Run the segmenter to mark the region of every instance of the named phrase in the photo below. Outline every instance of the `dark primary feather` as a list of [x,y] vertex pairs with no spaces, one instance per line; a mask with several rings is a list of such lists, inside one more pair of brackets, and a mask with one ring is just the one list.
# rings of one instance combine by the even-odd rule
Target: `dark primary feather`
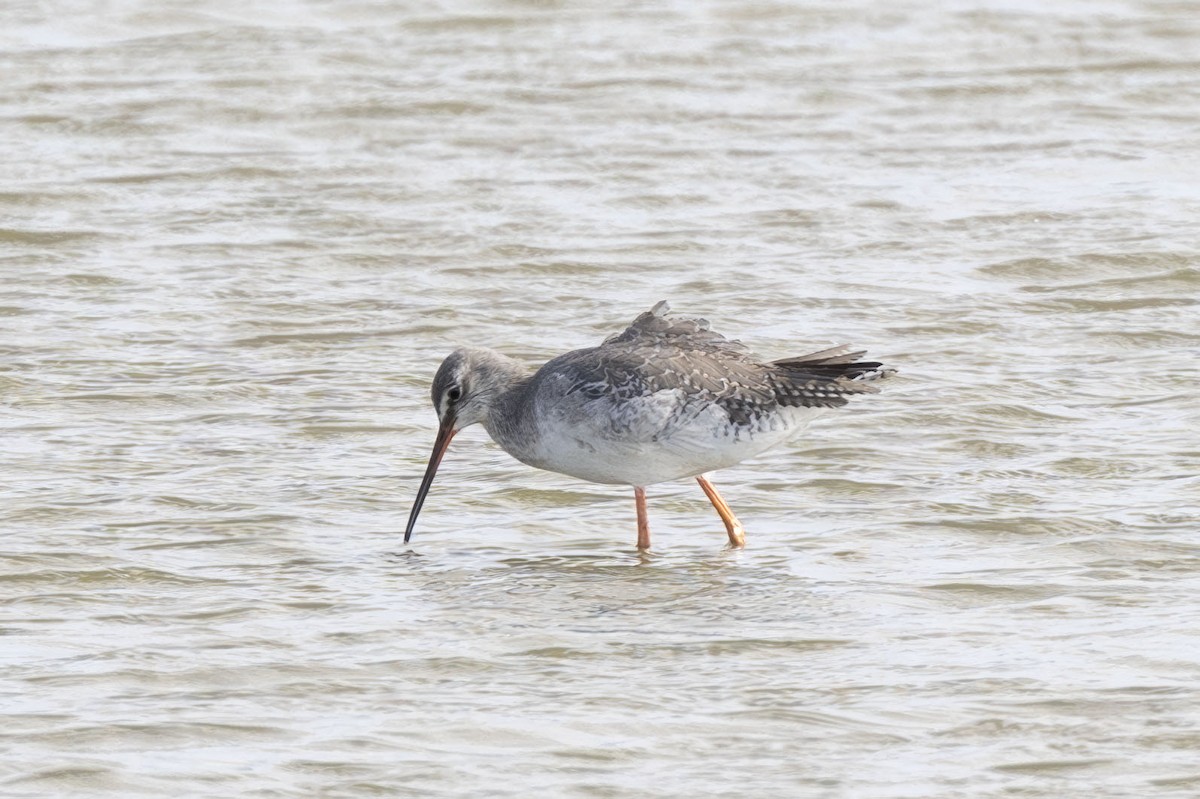
[[[783,376],[784,382],[795,390],[807,388],[810,383],[832,383],[842,394],[877,393],[879,389],[866,381],[881,379],[893,374],[894,370],[884,368],[882,362],[860,361],[855,360],[867,353],[865,351],[849,352],[849,348],[844,345],[803,356],[785,358],[770,362],[768,366],[773,367],[776,374]],[[843,405],[847,402],[844,397],[836,405]]]

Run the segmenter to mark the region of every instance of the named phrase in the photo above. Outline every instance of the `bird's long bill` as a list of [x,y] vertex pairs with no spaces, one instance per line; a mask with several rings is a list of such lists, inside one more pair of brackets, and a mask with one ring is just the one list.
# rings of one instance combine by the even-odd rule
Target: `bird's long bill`
[[409,542],[413,530],[418,516],[432,483],[441,460],[456,432],[451,424],[452,420],[447,420],[447,423],[439,427],[432,452],[423,478],[410,514],[404,537],[405,544]]

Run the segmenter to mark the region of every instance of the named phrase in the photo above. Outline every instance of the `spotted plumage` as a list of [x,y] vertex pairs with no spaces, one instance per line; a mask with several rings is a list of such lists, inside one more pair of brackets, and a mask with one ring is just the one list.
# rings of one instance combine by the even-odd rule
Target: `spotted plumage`
[[[856,360],[865,353],[838,347],[798,357],[761,362],[744,345],[712,331],[706,320],[669,316],[666,302],[662,302],[597,347],[565,353],[531,373],[513,360],[487,349],[459,349],[446,358],[433,380],[432,398],[442,424],[438,446],[410,520],[409,535],[437,462],[455,430],[479,422],[506,451],[527,464],[591,481],[635,486],[640,499],[643,486],[695,475],[720,511],[723,501],[700,475],[737,463],[797,435],[817,414],[846,404],[852,395],[878,391],[870,382],[891,374],[878,363]],[[736,538],[727,519],[731,542]]]

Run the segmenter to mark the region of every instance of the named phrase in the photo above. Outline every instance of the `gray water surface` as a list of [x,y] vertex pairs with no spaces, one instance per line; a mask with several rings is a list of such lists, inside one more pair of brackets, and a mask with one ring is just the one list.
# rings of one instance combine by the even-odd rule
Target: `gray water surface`
[[[1200,399],[1200,9],[1192,2],[794,3],[291,2],[30,0],[0,8],[0,792],[6,797],[109,796],[300,797],[380,796],[779,797],[1194,797],[1200,794]],[[601,340],[662,298],[773,359],[847,341],[901,369],[883,392],[819,420],[804,439],[714,477],[748,529],[748,549],[731,553],[713,509],[689,480],[650,488],[653,554],[636,554],[632,492],[535,471],[512,460],[475,428],[455,439],[409,548],[401,532],[436,429],[427,386],[440,359],[456,344],[489,345],[533,363]]]

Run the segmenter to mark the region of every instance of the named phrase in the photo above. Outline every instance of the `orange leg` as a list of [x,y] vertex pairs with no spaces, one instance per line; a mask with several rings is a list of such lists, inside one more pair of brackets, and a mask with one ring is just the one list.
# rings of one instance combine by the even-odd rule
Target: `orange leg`
[[696,477],[700,486],[720,516],[725,525],[730,543],[731,548],[743,548],[745,544],[745,536],[744,529],[726,502],[722,498],[713,484],[701,475]]
[[635,501],[637,512],[637,525],[638,533],[637,548],[641,551],[646,551],[650,549],[650,535],[648,521],[646,502],[645,489],[641,487],[634,487],[635,497]]

